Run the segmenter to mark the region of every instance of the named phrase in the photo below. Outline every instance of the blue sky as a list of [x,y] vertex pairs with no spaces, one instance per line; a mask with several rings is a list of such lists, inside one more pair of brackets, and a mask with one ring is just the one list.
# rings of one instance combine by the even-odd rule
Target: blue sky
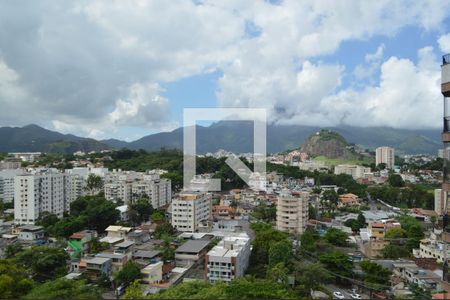
[[63,1],[56,5],[49,0],[39,0],[25,6],[18,1],[0,3],[0,36],[0,126],[21,126],[32,123],[62,132],[97,138],[114,138],[133,140],[150,133],[172,130],[182,125],[183,107],[238,107],[267,108],[269,123],[330,126],[342,124],[357,126],[389,126],[399,128],[438,128],[441,124],[442,98],[439,91],[440,77],[440,56],[450,50],[450,1],[369,1],[224,1],[212,0],[198,1],[184,0],[173,3],[150,1],[111,2],[104,0],[82,1]]

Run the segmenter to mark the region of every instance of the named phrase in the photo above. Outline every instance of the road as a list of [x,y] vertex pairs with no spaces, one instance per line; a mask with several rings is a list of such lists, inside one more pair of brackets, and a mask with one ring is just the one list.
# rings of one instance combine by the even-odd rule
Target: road
[[[343,288],[338,286],[334,284],[325,284],[326,288],[333,293],[334,292],[338,291],[342,293],[344,295],[345,299],[352,299],[350,295],[351,294],[350,291],[351,288]],[[369,299],[369,296],[358,292],[358,294],[360,294],[363,300],[364,299]],[[333,299],[338,299],[335,297],[333,297]]]

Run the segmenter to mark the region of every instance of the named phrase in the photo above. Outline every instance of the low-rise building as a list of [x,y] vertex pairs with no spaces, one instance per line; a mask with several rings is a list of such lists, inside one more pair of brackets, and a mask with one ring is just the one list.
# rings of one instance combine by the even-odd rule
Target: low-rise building
[[175,259],[177,266],[188,266],[203,260],[205,256],[207,251],[207,247],[211,241],[203,239],[199,239],[197,240],[189,240],[176,249],[175,254]]
[[89,243],[93,238],[97,237],[97,231],[85,230],[83,231],[77,232],[72,234],[68,239],[68,245],[67,250],[71,258],[79,258],[81,257],[89,251]]
[[338,202],[338,206],[339,208],[346,207],[359,207],[360,205],[360,200],[358,196],[351,193],[346,193],[348,194],[343,194],[339,196]]
[[153,263],[146,266],[142,269],[141,268],[142,279],[141,279],[143,283],[150,284],[157,284],[161,282],[163,278],[163,272],[162,270],[163,266],[163,262],[159,261],[160,262]]
[[114,273],[120,271],[127,264],[129,260],[127,254],[117,253],[106,252],[102,252],[98,254],[97,253],[96,257],[111,259],[111,264],[112,272]]
[[206,254],[205,265],[206,278],[211,282],[215,282],[220,281],[229,282],[233,279],[241,277],[244,275],[249,263],[249,259],[251,250],[249,237],[245,233],[237,236],[229,236],[225,237]]
[[351,176],[356,180],[364,177],[364,175],[371,172],[371,168],[357,165],[337,165],[334,170],[334,174],[338,175],[341,174],[346,174]]
[[79,265],[79,270],[84,271],[86,275],[89,279],[94,281],[99,279],[102,275],[111,276],[112,272],[112,261],[110,258],[98,257],[93,257],[91,258],[82,258]]
[[24,226],[20,226],[17,228],[18,234],[18,240],[25,241],[36,241],[44,239],[44,229],[42,226],[30,225],[22,225]]

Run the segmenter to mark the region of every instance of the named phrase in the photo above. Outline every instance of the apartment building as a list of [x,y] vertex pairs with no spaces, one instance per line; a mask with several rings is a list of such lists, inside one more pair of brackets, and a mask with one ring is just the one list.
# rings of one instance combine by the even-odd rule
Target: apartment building
[[212,217],[212,197],[210,193],[200,192],[182,192],[177,197],[172,200],[172,224],[177,230],[185,232],[196,232],[201,227],[207,226]]
[[354,180],[358,179],[363,178],[365,174],[367,174],[371,172],[371,168],[357,165],[346,165],[342,164],[344,165],[336,165],[334,170],[334,174],[338,175],[341,174],[346,174],[352,176]]
[[22,161],[20,159],[12,158],[7,158],[1,161],[0,162],[0,170],[6,170],[19,169],[21,166]]
[[171,187],[171,180],[162,178],[160,178],[160,172],[154,172],[150,171],[149,173],[122,171],[114,171],[106,176],[104,187],[105,199],[116,202],[120,200],[126,203],[141,198],[148,198],[154,208],[159,208],[170,204],[172,196]]
[[207,279],[212,283],[219,281],[228,282],[232,280],[243,276],[248,266],[251,250],[249,237],[244,233],[237,236],[229,236],[225,237],[207,253],[205,260],[205,271]]
[[65,174],[52,169],[47,170],[40,170],[32,174],[21,174],[15,177],[14,182],[14,222],[17,224],[34,224],[35,222],[43,212],[55,213],[58,217],[62,217],[68,206],[65,190]]
[[376,164],[377,166],[382,163],[386,164],[386,168],[389,169],[393,169],[393,168],[395,164],[395,154],[394,149],[390,147],[385,146],[383,147],[378,147],[376,150]]
[[0,199],[5,202],[12,202],[14,198],[14,180],[15,176],[19,175],[24,173],[24,171],[20,169],[8,169],[0,171]]
[[308,206],[310,195],[308,192],[291,192],[288,190],[283,190],[277,198],[277,229],[281,231],[292,233],[300,234],[304,232],[308,218]]

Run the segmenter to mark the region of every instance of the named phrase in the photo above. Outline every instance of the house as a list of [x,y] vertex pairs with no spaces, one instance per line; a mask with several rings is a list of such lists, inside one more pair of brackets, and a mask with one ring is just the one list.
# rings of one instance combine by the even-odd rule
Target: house
[[188,266],[203,260],[205,256],[207,251],[207,247],[211,241],[209,240],[199,239],[197,240],[189,240],[176,249],[175,254],[175,258],[177,266]]
[[134,248],[135,243],[132,241],[126,240],[122,242],[115,245],[114,248],[114,253],[117,254],[122,254],[126,255],[130,260],[132,257],[132,255]]
[[100,257],[92,257],[90,258],[82,258],[80,262],[79,267],[80,271],[84,271],[86,275],[90,280],[95,281],[99,279],[103,275],[110,277],[112,273],[112,261],[110,258]]
[[17,228],[18,232],[18,240],[23,241],[30,241],[35,242],[44,239],[44,230],[42,226],[30,225],[24,225]]
[[77,232],[72,234],[68,239],[68,244],[67,251],[71,258],[79,258],[89,251],[89,243],[93,238],[97,237],[97,231],[85,230],[83,231]]
[[150,240],[150,235],[148,231],[138,229],[136,230],[131,232],[127,235],[127,239],[136,243],[137,244],[141,244],[146,242]]
[[371,236],[378,239],[382,239],[385,238],[386,233],[391,229],[396,228],[401,228],[401,224],[393,219],[388,219],[390,220],[385,220],[369,222],[369,230],[371,234]]
[[98,254],[97,253],[96,257],[111,259],[112,268],[112,272],[117,272],[121,270],[128,262],[129,260],[127,255],[125,254],[106,252],[102,252]]
[[106,242],[112,245],[119,243],[126,239],[127,235],[133,230],[129,227],[125,227],[121,226],[112,225],[108,227],[104,230],[107,232],[107,236],[101,239],[100,238],[100,242]]
[[394,262],[393,266],[394,266],[393,274],[402,278],[406,283],[411,284],[417,284],[421,288],[425,290],[432,291],[436,291],[442,289],[441,281],[441,277],[432,271],[423,269],[419,267],[412,261],[401,261],[397,262]]
[[234,218],[234,217],[236,214],[236,208],[232,207],[233,206],[219,205],[214,205],[212,209],[213,218],[217,219],[224,218],[228,219],[230,218]]
[[354,194],[350,193],[348,193],[339,196],[338,208],[349,207],[359,207],[360,205],[360,200],[358,196]]
[[143,261],[153,263],[160,260],[160,251],[156,250],[136,250],[132,255],[132,259],[135,260]]
[[163,278],[163,262],[159,261],[160,262],[153,263],[148,265],[142,269],[141,270],[142,278],[142,282],[148,284],[156,284],[161,282]]

